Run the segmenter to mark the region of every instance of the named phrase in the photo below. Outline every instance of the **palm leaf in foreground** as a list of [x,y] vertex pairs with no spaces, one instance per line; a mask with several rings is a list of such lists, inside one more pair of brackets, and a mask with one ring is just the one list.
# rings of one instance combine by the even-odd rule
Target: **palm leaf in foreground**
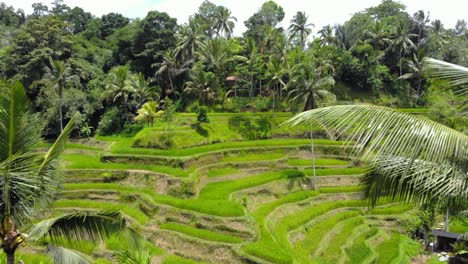
[[[446,62],[438,60],[431,58],[425,58],[423,62],[425,69],[430,75],[435,77],[449,80],[451,85],[456,86],[467,85],[468,83],[468,68]],[[461,87],[454,89],[456,93],[464,94],[468,93],[468,88],[466,87]]]
[[301,113],[286,122],[291,125],[306,123],[320,124],[328,128],[330,132],[349,141],[354,142],[351,155],[369,162],[375,173],[369,175],[363,181],[367,189],[367,194],[373,203],[381,194],[391,194],[395,197],[420,201],[436,196],[462,200],[466,205],[468,184],[467,164],[468,160],[468,136],[462,133],[425,118],[394,111],[388,108],[370,105],[343,105],[321,108]]
[[120,212],[110,212],[104,211],[102,212],[95,212],[77,213],[69,214],[59,217],[45,220],[35,224],[30,231],[31,240],[37,240],[48,237],[54,242],[62,238],[65,238],[71,241],[92,240],[90,241],[102,240],[112,234],[118,233],[124,230],[126,226],[126,220]]
[[53,245],[48,245],[46,249],[46,253],[52,257],[55,264],[86,264],[93,263],[85,257],[78,253],[72,250],[66,248],[60,247]]

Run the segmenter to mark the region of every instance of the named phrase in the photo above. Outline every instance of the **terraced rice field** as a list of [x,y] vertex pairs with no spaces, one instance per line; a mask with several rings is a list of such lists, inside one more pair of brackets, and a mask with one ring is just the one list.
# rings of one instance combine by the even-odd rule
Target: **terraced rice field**
[[[316,190],[311,190],[310,140],[297,138],[280,138],[252,141],[233,141],[210,145],[173,150],[131,148],[131,138],[108,137],[105,144],[86,143],[82,146],[71,145],[64,157],[67,180],[62,198],[54,203],[54,209],[61,211],[104,210],[121,210],[131,221],[133,226],[143,234],[149,249],[154,255],[153,263],[406,263],[418,250],[418,245],[404,235],[404,224],[411,214],[412,207],[385,200],[375,209],[369,211],[358,187],[360,175],[365,172],[365,167],[356,167],[347,157],[343,142],[320,139],[316,140]],[[126,243],[123,239],[113,238],[102,245],[91,243],[86,252],[91,258],[100,259],[95,263],[110,263],[114,250],[125,249]]]

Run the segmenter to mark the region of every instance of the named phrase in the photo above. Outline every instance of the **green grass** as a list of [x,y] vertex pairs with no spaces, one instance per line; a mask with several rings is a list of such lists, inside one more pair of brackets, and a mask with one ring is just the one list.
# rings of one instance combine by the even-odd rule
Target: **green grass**
[[391,205],[388,206],[375,208],[369,211],[370,214],[379,215],[380,215],[401,214],[408,211],[413,209],[414,207],[415,206],[411,204],[400,203]]
[[133,218],[142,224],[146,224],[149,220],[149,217],[138,209],[134,207],[123,204],[115,204],[107,202],[94,201],[90,200],[59,200],[53,203],[54,208],[69,208],[78,209],[82,208],[87,209],[94,209],[110,211],[121,211],[125,214]]
[[[276,139],[258,140],[234,142],[228,142],[208,145],[200,146],[184,149],[167,150],[143,148],[132,148],[132,139],[118,136],[108,136],[106,137],[98,137],[99,140],[110,141],[116,141],[111,147],[111,152],[115,154],[125,154],[148,155],[154,155],[172,157],[180,157],[193,156],[211,152],[223,151],[233,149],[265,148],[266,149],[274,147],[292,147],[307,146],[310,144],[310,140],[306,139]],[[318,146],[323,145],[342,146],[345,142],[323,139],[317,139],[313,142]]]
[[[54,263],[51,257],[44,254],[36,254],[24,253],[20,251],[19,249],[15,255],[15,259],[16,261],[20,261],[20,260],[27,264],[31,263],[38,264],[52,264]],[[6,264],[6,256],[2,253],[0,256],[0,264]]]
[[367,243],[367,240],[372,237],[376,235],[378,231],[378,227],[371,227],[370,229],[362,233],[356,238],[354,240],[351,246],[347,248],[346,247],[347,263],[363,263],[372,254],[372,250]]
[[206,262],[199,262],[194,260],[188,259],[174,255],[170,255],[166,257],[165,257],[162,263],[163,264],[201,264]]
[[261,174],[236,180],[219,182],[212,183],[208,184],[204,187],[200,193],[199,197],[205,199],[210,199],[227,200],[230,194],[236,191],[253,187],[277,180],[291,178],[296,177],[300,177],[303,175],[302,172],[295,170],[283,170],[285,171],[263,173]]
[[[334,159],[315,159],[315,165],[318,166],[345,166],[349,164],[349,161]],[[291,166],[312,166],[312,160],[310,159],[291,159],[289,160],[288,161],[288,165]]]
[[239,237],[223,234],[207,230],[181,224],[175,223],[165,223],[159,226],[162,229],[170,230],[185,234],[190,236],[195,237],[206,240],[227,243],[240,243],[244,240]]
[[[312,253],[316,251],[319,246],[323,241],[322,240],[332,228],[342,221],[351,218],[358,216],[361,214],[359,211],[346,211],[342,212],[339,212],[319,222],[312,226],[306,228],[305,231],[306,231],[304,239],[297,242],[294,246],[296,256],[301,259],[305,262],[310,261],[308,258]],[[357,261],[353,263],[358,263]]]
[[[100,151],[103,149],[84,144],[76,143],[68,143],[65,145],[65,149],[72,149],[89,150]],[[37,146],[43,148],[48,148],[52,146],[52,143],[44,142],[42,142]]]
[[450,221],[449,226],[449,230],[450,232],[459,233],[467,233],[468,231],[468,219],[464,218],[466,219],[455,219]]
[[101,162],[99,157],[95,156],[75,154],[65,154],[61,156],[66,163],[66,169],[88,169],[111,170],[146,170],[161,173],[167,174],[179,177],[188,177],[188,172],[182,169],[165,166],[144,165],[134,164],[113,163],[109,162]]
[[226,167],[210,169],[207,173],[207,177],[210,178],[225,176],[226,175],[233,174],[239,171],[239,169],[230,166],[226,166]]
[[[320,169],[316,169],[316,176],[326,176],[345,175],[353,175],[364,174],[367,170],[367,168],[355,167],[351,168],[340,168]],[[313,169],[309,168],[304,170],[304,173],[308,176],[312,176],[312,170]]]
[[360,192],[362,191],[362,187],[360,186],[342,186],[330,187],[326,186],[328,187],[320,187],[319,190],[320,193],[339,193],[356,192]]
[[406,236],[395,232],[390,235],[390,238],[378,245],[376,249],[378,256],[375,263],[381,264],[402,263],[406,263],[410,257],[415,255],[419,253],[420,247],[419,243],[410,239]]
[[291,245],[287,239],[287,233],[292,230],[296,229],[318,216],[326,213],[334,209],[345,207],[363,206],[366,202],[362,200],[348,200],[344,201],[339,201],[324,203],[317,205],[287,216],[281,219],[278,224],[275,225],[271,231],[266,231],[268,235],[263,234],[257,243],[249,244],[243,248],[245,252],[263,259],[276,263],[292,263],[293,258]]
[[146,201],[149,201],[155,204],[162,204],[171,206],[177,208],[218,216],[234,217],[244,215],[244,210],[241,205],[232,201],[205,199],[182,199],[167,195],[160,195],[155,193],[149,189],[132,187],[109,183],[103,183],[99,184],[95,183],[87,183],[83,184],[65,184],[64,186],[65,190],[113,190],[128,194],[144,196]]
[[285,204],[298,202],[319,195],[318,191],[301,191],[292,193],[279,198],[276,200],[258,207],[252,215],[257,222],[260,233],[261,240],[258,242],[249,244],[241,248],[248,254],[277,263],[288,263],[291,259],[289,253],[282,248],[276,243],[274,241],[272,236],[265,223],[266,216],[276,208]]
[[344,257],[342,249],[343,246],[346,242],[351,234],[353,229],[364,223],[364,217],[356,217],[352,218],[342,221],[339,225],[340,229],[338,233],[332,233],[333,235],[332,239],[329,242],[326,248],[320,255],[319,259],[324,262],[332,264],[337,263]]
[[253,162],[262,161],[275,160],[279,159],[284,158],[284,152],[268,152],[264,153],[242,153],[234,155],[230,155],[222,159],[222,162]]

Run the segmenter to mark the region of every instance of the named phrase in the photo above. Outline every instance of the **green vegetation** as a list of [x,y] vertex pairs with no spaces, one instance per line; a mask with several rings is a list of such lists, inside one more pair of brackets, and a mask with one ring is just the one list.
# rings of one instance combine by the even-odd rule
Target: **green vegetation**
[[[318,166],[345,166],[349,164],[349,161],[340,160],[334,159],[315,159],[315,165]],[[288,161],[288,165],[293,166],[312,166],[312,164],[311,160],[307,159],[289,159]]]
[[142,165],[117,163],[103,162],[100,161],[99,157],[95,156],[79,154],[64,154],[63,159],[66,163],[66,169],[87,169],[110,170],[146,170],[161,173],[167,174],[179,177],[187,177],[188,173],[182,169],[174,168],[166,166]]
[[203,239],[212,241],[216,241],[226,243],[240,243],[243,241],[241,238],[233,236],[222,234],[215,232],[185,225],[181,224],[173,223],[165,223],[160,226],[161,229],[171,230],[191,236]]
[[349,263],[362,263],[372,255],[372,250],[369,245],[367,241],[370,238],[376,235],[379,229],[375,227],[371,227],[369,230],[362,232],[357,238],[356,237],[352,243],[351,247],[346,248],[347,261],[349,261]]
[[274,172],[270,172],[244,178],[239,180],[235,180],[226,182],[221,182],[211,183],[205,186],[200,193],[200,198],[209,199],[225,199],[227,200],[230,194],[236,191],[249,188],[270,182],[275,180],[296,178],[304,176],[302,172],[295,170],[284,170],[286,171]]
[[239,171],[238,169],[232,167],[226,166],[228,167],[218,168],[212,169],[207,172],[207,177],[212,178],[217,177],[224,176],[228,174],[232,174]]

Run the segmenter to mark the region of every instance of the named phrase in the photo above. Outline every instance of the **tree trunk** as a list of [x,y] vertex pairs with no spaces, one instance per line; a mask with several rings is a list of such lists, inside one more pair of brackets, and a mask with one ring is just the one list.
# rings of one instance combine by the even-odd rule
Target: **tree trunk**
[[311,181],[311,186],[313,190],[316,190],[315,181],[316,174],[315,165],[315,154],[314,150],[313,133],[312,123],[310,123],[310,134],[311,144],[312,162],[312,167],[313,173]]
[[63,94],[63,88],[61,84],[59,84],[59,116],[60,132],[64,131],[63,130],[63,106],[62,102]]
[[402,75],[402,52],[400,49],[400,52],[399,56],[400,54],[399,59],[399,68],[400,72],[399,77],[403,76]]
[[449,218],[449,208],[447,207],[445,218],[444,228],[445,232],[448,232]]
[[273,87],[273,95],[272,93],[273,97],[273,101],[272,104],[273,102],[272,109],[273,107],[272,112],[272,119],[274,119],[275,115],[275,91],[276,83]]
[[420,92],[421,82],[421,78],[418,78],[418,85],[416,95],[415,105],[416,107],[419,98]]
[[5,252],[7,259],[7,264],[15,264],[15,253],[13,250],[12,252],[8,252],[8,253]]

